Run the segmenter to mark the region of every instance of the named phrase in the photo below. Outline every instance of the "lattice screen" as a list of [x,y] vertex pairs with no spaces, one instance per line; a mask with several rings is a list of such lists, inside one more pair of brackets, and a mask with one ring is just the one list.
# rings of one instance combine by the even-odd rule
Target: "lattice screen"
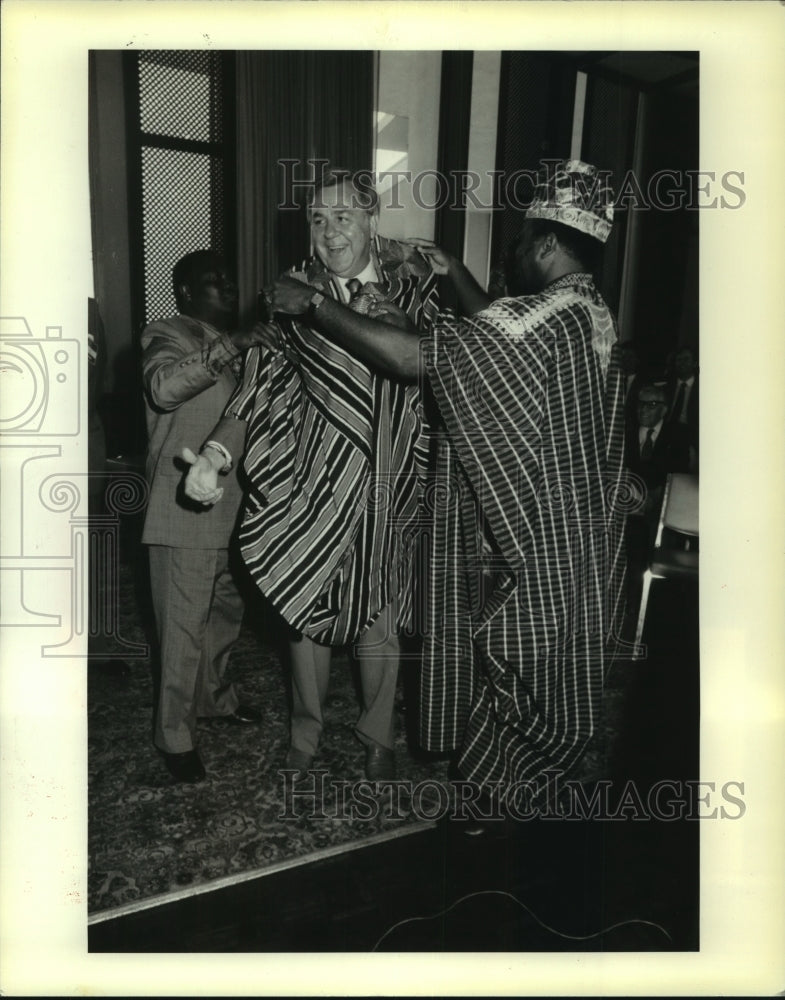
[[218,54],[211,52],[158,52],[139,53],[139,111],[141,131],[141,168],[143,225],[144,323],[176,312],[176,305],[171,286],[171,274],[174,263],[186,252],[209,247],[224,251],[223,187],[221,71]]

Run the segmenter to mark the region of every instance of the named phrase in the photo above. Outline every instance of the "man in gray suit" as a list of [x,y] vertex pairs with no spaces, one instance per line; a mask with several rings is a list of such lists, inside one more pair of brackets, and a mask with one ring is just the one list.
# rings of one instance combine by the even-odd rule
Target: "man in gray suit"
[[238,291],[220,256],[209,249],[186,254],[173,268],[173,284],[179,315],[149,323],[141,337],[148,443],[146,473],[151,488],[142,541],[149,546],[151,591],[160,648],[161,682],[153,738],[176,782],[202,781],[206,772],[195,747],[196,718],[220,716],[241,724],[260,722],[258,710],[241,704],[233,685],[224,682],[225,666],[241,625],[243,604],[229,565],[229,545],[243,494],[233,471],[223,479],[224,502],[207,509],[184,496],[182,450],[190,442],[204,442],[236,387],[244,349],[258,342],[258,332],[230,332]]

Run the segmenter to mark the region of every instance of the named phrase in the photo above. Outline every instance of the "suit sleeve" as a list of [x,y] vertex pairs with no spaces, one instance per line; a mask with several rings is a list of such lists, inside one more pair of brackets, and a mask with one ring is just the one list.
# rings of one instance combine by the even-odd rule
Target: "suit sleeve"
[[240,353],[224,335],[194,351],[182,331],[177,325],[163,321],[156,321],[146,328],[141,336],[143,380],[144,388],[152,404],[160,410],[171,411],[216,383],[223,369],[237,358]]
[[256,346],[248,349],[245,355],[243,375],[227,405],[224,419],[228,418],[247,423],[251,418],[255,408],[257,394],[259,387],[264,381],[266,371],[273,353],[266,348]]

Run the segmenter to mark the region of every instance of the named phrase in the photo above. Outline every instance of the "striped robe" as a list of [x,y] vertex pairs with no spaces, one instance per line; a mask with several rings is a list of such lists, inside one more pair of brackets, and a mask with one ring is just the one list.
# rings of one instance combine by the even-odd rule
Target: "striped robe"
[[422,679],[421,738],[425,748],[440,751],[459,748],[458,768],[464,778],[483,784],[530,782],[540,797],[547,769],[566,771],[578,760],[597,723],[608,639],[620,634],[624,587],[623,514],[619,504],[623,457],[623,384],[617,358],[615,321],[588,275],[570,274],[536,296],[500,299],[469,320],[439,318],[425,363],[446,433],[439,442],[429,582],[429,610]]
[[[408,625],[412,603],[411,568],[423,483],[427,468],[428,446],[418,388],[381,377],[336,344],[302,322],[286,321],[284,352],[274,354],[258,348],[247,353],[243,382],[225,412],[248,423],[244,468],[250,486],[239,536],[243,557],[257,585],[290,625],[316,641],[332,645],[352,643],[394,597],[398,597],[398,628]],[[436,278],[422,255],[404,245],[377,236],[371,248],[380,281],[364,286],[363,293],[383,297],[401,306],[419,329],[428,332],[437,314]],[[341,300],[338,285],[315,257],[290,274]]]

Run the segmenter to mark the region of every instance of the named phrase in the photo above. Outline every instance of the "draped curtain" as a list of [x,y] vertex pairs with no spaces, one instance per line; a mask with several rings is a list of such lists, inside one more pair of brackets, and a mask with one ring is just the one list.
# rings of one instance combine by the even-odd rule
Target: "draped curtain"
[[[236,69],[237,107],[236,135],[237,149],[237,251],[241,320],[247,322],[255,317],[258,291],[286,268],[300,262],[309,253],[309,238],[304,209],[305,188],[291,188],[291,179],[306,181],[313,177],[308,160],[327,160],[334,166],[351,170],[372,168],[375,61],[373,51],[246,51],[237,53]],[[296,160],[294,167],[282,168],[282,160]],[[278,207],[296,201],[297,208]]]

